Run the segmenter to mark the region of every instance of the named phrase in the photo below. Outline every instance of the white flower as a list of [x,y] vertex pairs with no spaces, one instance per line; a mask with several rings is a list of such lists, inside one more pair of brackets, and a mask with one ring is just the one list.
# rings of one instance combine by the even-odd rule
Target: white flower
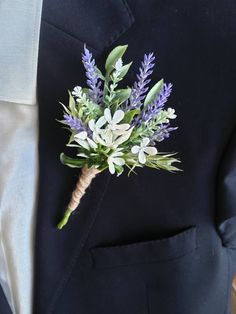
[[83,132],[80,132],[75,135],[74,136],[74,140],[83,147],[88,150],[90,150],[90,148],[96,149],[97,148],[97,144],[92,140],[88,137],[88,135],[86,131],[81,131]]
[[119,109],[120,110],[115,111],[115,112],[112,118],[111,113],[111,112],[109,108],[106,108],[104,111],[104,117],[108,124],[108,129],[109,129],[114,132],[114,134],[120,135],[122,132],[127,130],[130,126],[128,123],[121,124],[117,124],[124,118],[124,111]]
[[116,110],[112,118],[111,113],[111,112],[109,108],[106,108],[104,111],[104,117],[108,124],[105,129],[103,134],[103,138],[105,141],[107,146],[111,146],[114,139],[114,135],[117,136],[125,134],[128,129],[129,129],[130,125],[127,123],[122,124],[118,124],[124,117],[124,112],[121,110]]
[[168,116],[166,116],[170,119],[174,119],[178,116],[175,114],[175,110],[171,108],[168,108],[167,111]]
[[72,92],[72,95],[76,97],[81,98],[82,94],[82,88],[80,86],[76,86],[76,88],[75,86]]
[[98,143],[99,141],[99,134],[103,133],[101,128],[106,122],[106,120],[104,116],[103,116],[101,117],[95,122],[94,118],[93,120],[92,118],[88,123],[89,127],[93,133],[93,140]]
[[121,149],[118,149],[110,155],[107,160],[109,168],[110,173],[113,174],[115,173],[115,165],[121,166],[125,164],[125,160],[122,158],[120,157],[124,155],[123,154],[120,150]]
[[150,139],[146,137],[144,138],[143,138],[141,143],[140,146],[136,145],[131,148],[131,152],[134,154],[138,154],[138,159],[141,164],[145,164],[146,162],[146,154],[149,155],[156,155],[157,153],[157,149],[155,147],[147,146],[150,141]]
[[[134,127],[130,128],[128,123],[121,124],[117,124],[124,118],[124,112],[121,110],[117,110],[114,114],[112,118],[111,113],[109,108],[104,109],[104,115],[97,120],[91,119],[88,123],[89,127],[93,133],[93,140],[95,143],[99,143],[107,147],[117,148],[121,144],[127,140],[130,136]],[[105,124],[106,128],[102,128]]]
[[114,66],[116,71],[120,71],[123,65],[123,62],[121,58],[119,58],[115,64],[115,66]]

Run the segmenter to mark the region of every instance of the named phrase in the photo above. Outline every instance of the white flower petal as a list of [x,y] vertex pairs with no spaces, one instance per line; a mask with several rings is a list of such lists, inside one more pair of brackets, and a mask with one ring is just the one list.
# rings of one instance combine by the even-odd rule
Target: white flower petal
[[117,124],[118,123],[124,118],[124,111],[122,110],[118,110],[114,113],[113,118],[113,123]]
[[122,135],[126,133],[126,130],[113,130],[113,134],[118,136]]
[[145,154],[143,150],[140,150],[138,156],[139,161],[141,164],[145,164],[146,160],[146,158]]
[[94,149],[98,148],[97,147],[97,144],[92,140],[89,138],[87,138],[88,144]]
[[97,143],[99,143],[104,146],[107,146],[105,141],[97,134],[93,134],[93,140]]
[[106,122],[106,120],[104,116],[101,117],[97,120],[96,125],[97,128],[101,128]]
[[116,151],[110,155],[113,157],[113,158],[119,156],[123,156],[123,152],[117,151]]
[[107,122],[110,124],[112,123],[111,112],[109,108],[106,108],[104,111],[104,116]]
[[132,132],[133,128],[134,127],[130,128],[128,131],[124,131],[127,133],[125,133],[119,137],[119,138],[115,140],[114,145],[114,146],[118,146],[124,142],[128,140]]
[[77,138],[76,142],[86,149],[89,150],[90,148],[87,141],[78,139]]
[[113,163],[108,157],[108,165],[110,173],[113,174],[115,173],[115,168]]
[[115,158],[113,159],[113,163],[115,163],[117,165],[121,166],[125,164],[125,160],[122,158]]
[[111,130],[109,129],[107,129],[107,131],[106,129],[102,135],[102,137],[106,143],[107,146],[110,146],[112,144],[113,134]]
[[78,153],[77,156],[82,157],[88,158],[88,156],[86,154],[82,153]]
[[151,140],[147,137],[145,137],[144,139],[143,137],[142,143],[143,145],[141,146],[147,146],[150,141]]
[[95,130],[95,121],[96,120],[93,119],[89,120],[88,124],[89,128],[93,131]]
[[140,146],[136,145],[131,148],[131,152],[134,154],[137,154],[139,152],[140,148]]
[[150,147],[146,147],[143,149],[145,153],[147,153],[149,155],[156,155],[157,153],[157,149],[154,147],[148,146]]
[[87,132],[85,131],[81,131],[83,132],[80,132],[73,136],[76,138],[77,139],[85,140],[87,137]]
[[123,123],[125,124],[118,124],[115,126],[117,130],[128,130],[130,126],[128,123]]

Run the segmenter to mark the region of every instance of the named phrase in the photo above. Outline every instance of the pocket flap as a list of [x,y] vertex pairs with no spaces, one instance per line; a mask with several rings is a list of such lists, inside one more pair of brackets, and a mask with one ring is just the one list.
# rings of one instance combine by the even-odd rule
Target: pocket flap
[[73,0],[61,1],[53,0],[51,1],[45,1],[43,8],[43,20],[52,25],[85,43],[92,48],[101,51],[109,46],[133,24],[134,18],[126,0],[108,0],[104,1],[100,0],[93,1],[89,0],[85,1],[79,0]]
[[177,258],[185,255],[193,251],[196,247],[196,226],[193,226],[182,232],[170,237],[158,240],[149,241],[109,247],[98,247],[90,249],[91,255],[92,255],[93,265],[96,268],[114,267],[118,266],[142,263],[160,262]]

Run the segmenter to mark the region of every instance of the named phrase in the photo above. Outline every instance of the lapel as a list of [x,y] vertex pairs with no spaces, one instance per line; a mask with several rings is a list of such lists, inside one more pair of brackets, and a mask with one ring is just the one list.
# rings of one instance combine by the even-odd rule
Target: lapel
[[103,58],[103,52],[119,38],[133,23],[133,17],[125,1],[110,0],[105,3],[101,0],[95,2],[78,0],[58,1],[44,0],[40,36],[38,67],[37,95],[39,106],[39,179],[37,201],[37,217],[35,243],[34,301],[34,308],[33,313],[47,314],[52,313],[64,288],[72,273],[98,212],[104,194],[109,183],[110,175],[106,172],[100,174],[94,181],[82,201],[76,214],[74,214],[66,227],[60,231],[55,228],[65,209],[80,172],[78,169],[71,169],[61,164],[59,158],[60,152],[66,152],[72,156],[74,151],[65,149],[69,134],[55,119],[62,119],[62,108],[59,101],[67,104],[67,89],[71,89],[77,84],[85,84],[84,77],[84,70],[81,64],[81,53],[85,42],[98,60]]

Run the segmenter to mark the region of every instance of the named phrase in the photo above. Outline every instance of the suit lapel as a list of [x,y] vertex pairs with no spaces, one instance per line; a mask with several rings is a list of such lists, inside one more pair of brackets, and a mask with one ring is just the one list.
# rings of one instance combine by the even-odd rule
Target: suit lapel
[[[97,177],[83,199],[76,214],[71,219],[68,225],[61,232],[55,228],[65,209],[80,172],[76,169],[71,169],[61,164],[59,158],[61,151],[73,156],[74,151],[65,149],[69,134],[55,119],[62,119],[62,108],[58,102],[67,103],[67,90],[78,84],[84,84],[84,70],[81,64],[81,54],[83,47],[83,43],[72,31],[61,29],[61,25],[47,19],[48,12],[51,8],[53,1],[45,0],[43,7],[39,49],[38,70],[38,84],[39,122],[39,174],[37,220],[36,229],[35,250],[34,299],[34,313],[52,313],[55,305],[72,273],[74,267],[101,205],[103,196],[109,183],[110,176],[108,172],[104,172]],[[114,20],[120,18],[122,22],[119,28],[117,22],[113,32],[117,37],[111,36],[111,29],[108,35],[105,31],[103,39],[101,35],[101,45],[97,48],[91,48],[97,46],[95,42],[91,42],[90,49],[97,58],[102,57],[102,50],[120,36],[133,22],[126,9],[126,17],[124,13],[124,4],[122,0],[117,7],[117,1],[109,1],[110,5],[117,9],[114,12]],[[111,13],[106,17],[100,7],[96,8],[97,2],[93,6],[97,14],[103,14],[103,18],[111,18]],[[89,33],[84,32],[84,37],[89,39]],[[78,6],[81,1],[74,1]],[[72,5],[73,1],[67,2]],[[83,24],[83,20],[79,23]],[[56,0],[54,6],[56,7]]]

